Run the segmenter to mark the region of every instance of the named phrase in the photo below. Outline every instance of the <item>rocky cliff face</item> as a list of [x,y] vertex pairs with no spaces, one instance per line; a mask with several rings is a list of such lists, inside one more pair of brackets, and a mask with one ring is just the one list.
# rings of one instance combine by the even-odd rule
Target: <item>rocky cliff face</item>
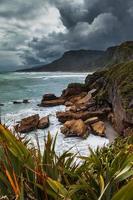
[[20,70],[23,71],[68,71],[72,71],[79,72],[95,70],[103,67],[112,65],[113,64],[122,62],[127,61],[133,59],[133,41],[128,41],[130,42],[125,42],[118,46],[110,47],[105,51],[89,50],[77,50],[65,52],[62,57],[56,60],[49,64],[43,66],[31,68],[32,69]]
[[86,79],[85,83],[89,89],[93,88],[97,88],[98,93],[97,91],[96,97],[97,101],[103,104],[106,102],[110,104],[112,106],[114,118],[113,121],[115,127],[117,131],[125,135],[128,127],[128,131],[130,127],[130,132],[132,132],[133,124],[133,61],[123,63],[114,65],[108,69],[107,70],[94,73],[91,77],[90,74]]

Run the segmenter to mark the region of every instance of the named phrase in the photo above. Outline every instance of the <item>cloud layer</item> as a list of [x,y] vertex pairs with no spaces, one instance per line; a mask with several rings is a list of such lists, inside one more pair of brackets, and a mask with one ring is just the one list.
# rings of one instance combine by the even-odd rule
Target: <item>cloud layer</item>
[[26,1],[20,0],[1,0],[0,3],[0,70],[5,69],[12,70],[19,68],[23,65],[27,67],[42,63],[47,63],[57,58],[64,53],[64,51],[75,49],[104,49],[111,45],[115,45],[126,40],[133,40],[133,4],[132,0],[60,0],[30,0]]

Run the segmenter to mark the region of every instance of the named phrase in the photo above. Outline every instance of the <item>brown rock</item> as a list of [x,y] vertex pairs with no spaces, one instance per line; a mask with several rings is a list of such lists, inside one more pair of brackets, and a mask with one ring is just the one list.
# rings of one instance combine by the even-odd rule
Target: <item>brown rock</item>
[[91,94],[87,94],[87,95],[76,102],[76,105],[83,105],[89,103],[90,99],[91,101],[92,95]]
[[64,123],[67,121],[74,119],[79,119],[86,120],[88,117],[88,112],[76,112],[76,113],[69,111],[65,111],[67,112],[57,112],[56,115],[59,121],[59,122]]
[[76,104],[76,102],[80,100],[86,96],[87,94],[87,92],[83,92],[77,95],[70,96],[70,98],[68,98],[70,102],[74,103],[72,104]]
[[124,136],[133,136],[133,127],[129,127],[125,129],[124,132]]
[[55,94],[45,94],[43,97],[43,101],[54,100],[58,98],[58,97],[55,96]]
[[58,99],[52,100],[42,101],[40,105],[40,106],[45,107],[51,107],[60,105],[64,105],[65,101],[65,100],[61,98],[56,98]]
[[75,113],[70,111],[62,112],[57,112],[56,115],[59,121],[59,122],[64,123],[67,121],[74,119],[82,119],[83,121],[89,119],[87,118],[95,117],[99,117],[99,118],[103,117],[104,113],[103,112],[99,110],[100,111],[91,111],[93,112],[85,111],[80,111]]
[[72,136],[77,136],[84,137],[88,135],[88,131],[87,127],[84,122],[80,119],[79,120],[75,120],[67,121],[63,126],[62,128],[61,126],[61,131],[64,135],[69,137]]
[[104,122],[100,121],[97,122],[93,124],[91,124],[91,129],[92,127],[93,132],[99,136],[105,136],[105,130],[106,128]]
[[69,101],[66,101],[65,104],[65,106],[69,107],[74,105],[73,104],[73,103]]
[[47,116],[45,117],[44,117],[39,120],[38,127],[40,129],[48,128],[49,126],[49,117]]
[[74,96],[80,94],[81,94],[81,93],[86,91],[86,88],[84,84],[76,83],[71,83],[73,84],[69,84],[67,88],[64,90],[63,91],[61,96],[66,99],[69,98],[71,97],[69,96]]
[[22,119],[20,123],[17,127],[17,131],[21,133],[24,133],[32,131],[36,129],[38,125],[39,121],[39,115],[38,114]]
[[74,105],[70,107],[69,110],[73,112],[77,112],[77,107]]

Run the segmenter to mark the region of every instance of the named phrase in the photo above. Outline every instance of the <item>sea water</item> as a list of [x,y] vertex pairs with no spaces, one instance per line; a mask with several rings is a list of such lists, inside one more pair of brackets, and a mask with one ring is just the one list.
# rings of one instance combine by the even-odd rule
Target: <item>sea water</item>
[[[35,132],[27,133],[27,137],[31,139],[31,140],[36,146],[36,134],[38,138],[41,150],[43,150],[44,146],[44,140],[46,137],[49,130],[53,137],[58,133],[56,145],[56,149],[57,153],[61,153],[68,149],[73,148],[70,150],[76,153],[78,152],[81,155],[88,155],[88,147],[95,149],[99,147],[103,146],[109,143],[108,139],[97,136],[90,134],[87,139],[75,138],[65,138],[63,134],[60,133],[60,129],[61,125],[58,121],[56,117],[56,111],[65,111],[65,106],[47,107],[49,108],[38,107],[37,104],[40,103],[42,96],[47,93],[53,93],[58,96],[61,94],[62,90],[66,88],[69,83],[78,82],[83,83],[88,73],[72,73],[64,72],[66,73],[58,72],[44,72],[34,73],[36,72],[30,73],[16,73],[12,73],[0,74],[0,103],[5,104],[1,108],[1,114],[2,122],[11,128],[19,121],[23,118],[34,114],[38,114],[42,117],[48,115],[49,115],[50,119],[50,127],[44,130],[38,130]],[[29,99],[31,103],[27,104],[13,104],[13,101],[22,100],[25,99]]]

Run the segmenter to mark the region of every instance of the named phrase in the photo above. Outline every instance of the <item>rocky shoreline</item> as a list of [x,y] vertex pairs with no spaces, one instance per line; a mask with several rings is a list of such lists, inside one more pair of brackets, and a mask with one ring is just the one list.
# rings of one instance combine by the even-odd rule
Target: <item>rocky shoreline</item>
[[[74,84],[69,84],[67,88],[66,89],[62,91],[62,93],[60,97],[58,97],[53,94],[44,94],[41,103],[37,106],[46,107],[52,107],[60,105],[65,105],[67,109],[63,112],[58,112],[57,111],[56,116],[59,122],[62,124],[61,131],[66,137],[80,137],[85,138],[91,133],[92,133],[99,136],[106,137],[105,133],[106,127],[103,121],[107,119],[109,113],[111,112],[111,108],[107,105],[100,107],[97,104],[95,100],[95,96],[97,92],[95,88],[89,91],[85,88],[83,84],[76,83]],[[49,116],[44,116],[44,117],[40,119],[38,114],[35,115],[31,116],[30,116],[23,119],[14,127],[16,132],[25,133],[38,129],[44,129],[49,127],[50,125]]]
[[[61,131],[66,137],[80,137],[85,138],[91,133],[103,137],[113,137],[108,135],[107,130],[108,130],[110,134],[114,132],[124,136],[128,135],[133,134],[133,125],[132,104],[132,85],[127,80],[125,75],[124,79],[123,73],[119,74],[119,71],[122,70],[129,73],[132,67],[133,62],[128,62],[129,65],[121,64],[116,65],[106,70],[100,71],[88,76],[87,77],[84,84],[77,83],[73,83],[69,84],[67,88],[63,90],[61,95],[62,96],[58,97],[54,94],[44,94],[40,104],[37,106],[44,107],[52,107],[61,105],[65,105],[66,109],[65,111],[56,113],[56,116],[59,122],[62,124]],[[29,132],[29,131],[41,128],[42,129],[46,128],[50,126],[49,116],[44,116],[41,120],[37,114],[36,116],[31,116],[22,120],[15,128],[16,131],[21,132]],[[124,84],[128,84],[128,88],[131,88],[128,93],[124,93],[123,96],[120,89],[121,83],[122,85],[124,80]],[[114,72],[116,78],[112,77]],[[126,101],[126,108],[124,103],[122,103]],[[128,70],[126,69],[128,65]]]

